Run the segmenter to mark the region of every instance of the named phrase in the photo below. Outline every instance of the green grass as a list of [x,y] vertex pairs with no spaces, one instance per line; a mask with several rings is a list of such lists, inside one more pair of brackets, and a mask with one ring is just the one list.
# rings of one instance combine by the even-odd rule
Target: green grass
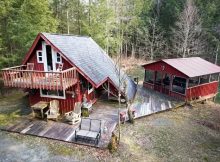
[[9,95],[1,96],[0,97],[0,127],[3,127],[15,122],[18,118],[19,120],[21,116],[26,115],[30,113],[30,108],[28,108],[28,101],[26,95],[26,94],[21,91],[12,91],[14,92],[7,94]]
[[217,103],[220,103],[220,93],[218,93],[215,99],[216,104]]

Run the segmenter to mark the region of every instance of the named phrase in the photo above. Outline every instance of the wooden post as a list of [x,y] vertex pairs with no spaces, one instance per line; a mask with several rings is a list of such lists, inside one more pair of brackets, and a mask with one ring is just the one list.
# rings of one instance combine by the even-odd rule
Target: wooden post
[[172,88],[173,80],[173,75],[171,75],[171,78],[169,88],[169,95],[171,95]]
[[185,93],[185,97],[187,95],[187,91],[189,82],[189,78],[187,78],[186,80]]
[[154,71],[154,76],[153,85],[153,89],[155,89],[155,84],[157,76],[157,71]]
[[144,82],[146,81],[146,68],[145,71]]
[[33,81],[33,74],[34,73],[30,72],[31,76],[31,87],[32,89],[34,84]]
[[160,92],[164,93],[163,92],[163,80],[165,75],[166,74],[162,72],[161,84],[160,88]]
[[60,89],[63,89],[63,76],[61,72],[60,75]]
[[109,80],[108,83],[108,99],[109,101],[110,93],[109,90],[110,92],[109,84]]

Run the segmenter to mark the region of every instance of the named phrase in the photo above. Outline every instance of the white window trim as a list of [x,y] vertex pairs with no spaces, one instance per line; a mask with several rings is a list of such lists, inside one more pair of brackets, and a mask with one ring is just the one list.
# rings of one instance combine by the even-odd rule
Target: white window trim
[[94,87],[90,88],[92,89],[88,89],[88,94],[92,93],[94,89]]
[[[62,63],[62,58],[60,53],[56,52],[56,63]],[[57,61],[57,57],[58,53],[60,56],[60,62]]]
[[65,89],[64,91],[63,89],[63,92],[64,96],[60,96],[50,95],[45,95],[42,93],[42,89],[40,89],[40,97],[52,98],[61,99],[66,99]]
[[[44,61],[43,57],[43,53],[42,50],[38,50],[36,51],[37,59],[38,64],[39,63],[43,63],[43,59]],[[42,55],[40,56],[39,56],[39,52],[41,52]],[[42,59],[42,61],[39,60],[39,57],[41,57]]]

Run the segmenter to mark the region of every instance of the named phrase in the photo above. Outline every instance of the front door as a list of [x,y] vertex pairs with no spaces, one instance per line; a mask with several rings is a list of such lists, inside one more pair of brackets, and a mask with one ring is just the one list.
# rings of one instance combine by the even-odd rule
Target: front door
[[46,45],[46,52],[47,66],[47,71],[53,71],[53,60],[51,46],[50,45]]

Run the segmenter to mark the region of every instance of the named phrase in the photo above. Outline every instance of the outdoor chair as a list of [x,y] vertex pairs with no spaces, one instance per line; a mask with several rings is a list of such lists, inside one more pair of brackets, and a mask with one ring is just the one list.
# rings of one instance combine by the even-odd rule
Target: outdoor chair
[[55,119],[57,122],[58,118],[59,114],[60,116],[59,111],[59,101],[57,100],[52,100],[51,102],[50,100],[49,109],[45,114],[47,115],[47,120],[50,119]]
[[59,72],[61,72],[63,69],[63,63],[59,63],[56,71]]
[[30,70],[33,71],[34,69],[34,63],[27,63],[27,64],[26,70]]
[[98,119],[82,118],[81,121],[79,128],[75,131],[75,141],[81,140],[83,142],[88,142],[92,141],[96,144],[94,145],[98,145],[99,141],[101,137],[101,123],[102,121]]
[[74,110],[69,112],[65,113],[65,117],[66,121],[67,121],[71,124],[75,124],[81,121],[81,109],[82,103],[80,102],[76,102],[75,105]]

